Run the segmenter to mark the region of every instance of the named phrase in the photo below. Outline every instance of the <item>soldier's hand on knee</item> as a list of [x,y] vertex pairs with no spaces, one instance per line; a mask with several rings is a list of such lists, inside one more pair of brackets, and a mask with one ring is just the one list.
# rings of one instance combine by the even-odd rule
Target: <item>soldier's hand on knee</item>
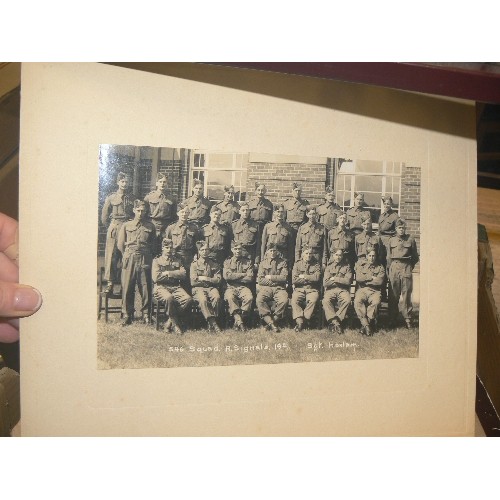
[[0,342],[14,342],[19,339],[19,322],[18,318],[31,315],[40,308],[42,301],[40,293],[33,287],[19,284],[18,249],[18,222],[0,212]]

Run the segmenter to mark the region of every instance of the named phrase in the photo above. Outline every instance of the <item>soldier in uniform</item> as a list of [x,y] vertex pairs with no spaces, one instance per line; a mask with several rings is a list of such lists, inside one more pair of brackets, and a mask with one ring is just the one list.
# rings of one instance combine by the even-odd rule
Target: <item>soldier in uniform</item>
[[373,248],[375,248],[379,261],[385,268],[386,262],[386,255],[385,248],[379,235],[372,230],[372,224],[370,219],[364,219],[362,222],[363,232],[359,233],[355,238],[355,251],[357,260],[366,258],[366,254]]
[[340,213],[337,218],[337,225],[333,230],[328,232],[327,245],[327,255],[329,262],[336,250],[341,249],[345,255],[352,269],[353,268],[356,260],[355,245],[355,236],[349,229],[347,226],[347,213]]
[[210,216],[211,222],[203,227],[201,232],[206,243],[207,243],[209,250],[209,258],[217,261],[222,267],[228,255],[231,243],[231,231],[230,227],[220,223],[221,211],[219,207],[213,206],[210,212]]
[[153,259],[152,270],[152,279],[154,284],[153,293],[156,299],[165,303],[168,319],[165,325],[165,331],[172,331],[177,334],[182,334],[179,322],[179,314],[185,311],[191,303],[192,299],[182,287],[186,279],[186,271],[180,259],[174,254],[173,241],[164,237],[162,241],[162,255]]
[[260,254],[262,259],[264,258],[266,250],[270,244],[275,244],[282,257],[286,259],[289,265],[289,267],[293,265],[294,259],[295,235],[293,228],[285,221],[286,212],[283,204],[279,204],[274,206],[274,221],[267,223],[264,228],[262,235],[261,251]]
[[384,209],[379,218],[379,222],[378,233],[386,247],[391,237],[396,235],[396,222],[399,217],[398,212],[392,208],[393,201],[391,197],[387,196],[382,198]]
[[314,206],[308,205],[306,214],[309,220],[309,221],[301,226],[298,231],[295,249],[295,262],[299,261],[302,256],[302,252],[305,247],[310,247],[317,261],[320,262],[323,268],[326,266],[326,259],[327,251],[326,247],[328,234],[324,226],[318,222],[318,216],[316,208]]
[[389,307],[390,323],[395,324],[397,319],[399,302],[401,297],[401,304],[400,311],[405,321],[407,328],[411,328],[412,301],[411,301],[413,281],[412,274],[412,270],[419,260],[419,257],[415,240],[412,236],[406,233],[406,221],[402,219],[398,219],[396,223],[396,236],[389,238],[387,260],[389,272],[388,272],[390,284],[389,292]]
[[343,332],[342,322],[343,322],[349,306],[351,302],[350,289],[353,277],[352,270],[347,256],[340,247],[332,253],[329,263],[325,270],[323,279],[324,295],[322,303],[326,319],[332,332],[342,334]]
[[314,311],[319,298],[319,292],[321,281],[321,266],[314,256],[312,248],[308,247],[303,247],[301,260],[295,262],[292,272],[292,283],[294,288],[291,299],[292,314],[295,322],[295,331],[299,332],[305,327],[310,320]]
[[265,323],[267,328],[275,332],[279,332],[280,330],[277,324],[283,319],[288,303],[288,294],[286,288],[286,284],[288,276],[288,267],[287,263],[280,255],[275,245],[270,245],[262,261],[259,266],[257,278],[257,290],[256,303],[261,319]]
[[377,330],[378,311],[381,301],[381,291],[386,279],[385,268],[379,262],[374,248],[367,253],[366,259],[360,260],[356,263],[355,269],[357,288],[354,299],[354,307],[357,315],[361,323],[361,328],[360,332],[364,335],[371,336]]
[[141,299],[141,307],[142,317],[145,323],[150,323],[151,279],[152,254],[155,243],[156,233],[154,225],[146,219],[146,207],[144,202],[140,200],[134,200],[134,219],[123,224],[118,235],[117,245],[123,256],[122,274],[121,278],[122,284],[122,300],[123,326],[131,324],[134,316],[135,289],[137,285]]
[[194,300],[199,306],[201,312],[207,322],[209,331],[220,334],[221,330],[217,323],[216,319],[219,315],[220,305],[220,299],[219,286],[221,282],[222,276],[221,266],[215,261],[208,257],[209,251],[208,245],[204,242],[199,243],[198,258],[193,261],[190,270],[190,277],[192,289],[192,295]]
[[209,215],[212,203],[209,199],[203,196],[203,183],[196,179],[193,183],[193,194],[184,200],[180,206],[189,208],[189,214],[188,218],[189,222],[195,223],[201,231],[202,227],[210,222],[210,217]]
[[364,195],[363,193],[354,193],[355,196],[354,201],[354,206],[350,208],[347,212],[347,220],[349,228],[352,232],[356,235],[362,232],[362,221],[367,218],[371,219],[371,211],[365,208]]
[[243,248],[241,244],[235,243],[232,248],[233,252],[233,257],[227,259],[224,264],[223,273],[223,277],[227,284],[227,288],[224,295],[229,307],[229,313],[234,317],[234,329],[244,331],[247,318],[251,311],[253,300],[253,294],[249,287],[253,285],[255,272],[251,259],[242,255]]
[[325,190],[325,202],[317,207],[317,210],[319,218],[319,222],[324,225],[327,229],[329,231],[333,230],[337,224],[337,218],[340,214],[344,213],[339,205],[335,203],[335,195],[333,189],[328,185]]
[[286,210],[285,219],[294,230],[294,234],[295,238],[300,225],[307,221],[306,211],[309,204],[309,202],[301,197],[301,188],[295,181],[292,186],[292,193],[293,197],[286,200],[283,205]]
[[197,250],[196,242],[204,238],[203,237],[196,224],[189,222],[189,208],[179,208],[178,213],[178,221],[167,227],[166,234],[166,238],[171,239],[173,243],[174,252],[181,260],[186,271],[189,272],[190,266],[196,254]]
[[242,244],[243,255],[251,259],[257,269],[260,260],[261,240],[258,224],[250,218],[250,210],[248,204],[245,203],[240,206],[240,219],[233,221],[232,226],[232,237],[234,242]]
[[167,195],[166,186],[167,188],[167,179],[165,175],[160,172],[157,177],[156,186],[156,190],[149,192],[144,199],[148,212],[150,218],[156,229],[157,245],[155,249],[155,254],[160,254],[162,251],[162,241],[165,230],[176,218],[177,209],[175,201]]
[[117,247],[117,239],[119,231],[124,222],[133,218],[133,200],[126,192],[129,182],[129,178],[125,173],[120,172],[117,177],[118,190],[107,196],[104,203],[101,214],[101,221],[104,226],[108,226],[105,246],[104,269],[104,279],[107,283],[105,291],[109,293],[113,288],[113,283],[120,283],[120,276],[118,270],[122,257]]
[[231,227],[232,222],[239,218],[239,213],[240,205],[234,199],[234,187],[225,185],[224,188],[224,200],[220,202],[216,205],[221,210],[221,214],[220,223]]
[[261,234],[266,223],[272,221],[273,211],[273,205],[269,199],[265,198],[265,195],[267,190],[265,185],[257,182],[255,184],[255,196],[250,200],[248,204],[250,212],[250,218],[258,224],[260,234]]

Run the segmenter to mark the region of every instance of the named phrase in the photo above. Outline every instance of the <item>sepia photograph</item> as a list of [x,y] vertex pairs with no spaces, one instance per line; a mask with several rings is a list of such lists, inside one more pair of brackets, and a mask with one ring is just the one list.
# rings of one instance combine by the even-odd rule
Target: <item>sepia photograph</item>
[[419,357],[419,325],[420,167],[402,161],[226,152],[180,148],[101,144],[99,150],[99,186],[97,270],[98,326],[98,369],[158,368],[405,358]]

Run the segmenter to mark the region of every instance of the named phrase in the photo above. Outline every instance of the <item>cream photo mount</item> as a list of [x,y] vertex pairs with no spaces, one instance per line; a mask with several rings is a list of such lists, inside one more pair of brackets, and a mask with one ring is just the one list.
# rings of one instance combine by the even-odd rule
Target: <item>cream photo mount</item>
[[[101,64],[23,64],[22,83],[20,193],[21,280],[40,288],[45,298],[41,311],[22,322],[21,360],[23,365],[22,404],[22,431],[24,435],[319,435],[359,436],[364,435],[474,435],[477,266],[476,247],[476,154],[473,103],[452,101],[370,86],[192,64],[166,64],[155,67],[164,75]],[[157,369],[97,370],[96,362],[95,280],[97,239],[96,230],[98,185],[97,154],[99,144],[182,145],[189,148],[400,161],[421,166],[420,329],[418,358]]]

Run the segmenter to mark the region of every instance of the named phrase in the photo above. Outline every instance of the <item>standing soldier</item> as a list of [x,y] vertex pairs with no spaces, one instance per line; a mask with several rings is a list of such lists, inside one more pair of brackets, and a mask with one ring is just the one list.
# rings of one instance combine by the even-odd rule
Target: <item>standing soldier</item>
[[367,218],[371,219],[371,213],[369,209],[364,208],[365,204],[364,199],[364,193],[354,193],[354,206],[350,208],[347,212],[347,220],[349,228],[352,232],[356,235],[362,232],[362,221]]
[[220,223],[226,225],[230,228],[233,221],[239,218],[239,213],[240,205],[234,199],[234,187],[225,185],[224,188],[224,200],[218,203],[216,206],[219,207],[222,213],[221,214]]
[[367,253],[366,259],[357,261],[355,270],[357,287],[354,300],[354,307],[357,315],[361,323],[361,334],[369,336],[373,335],[377,328],[378,309],[381,302],[381,291],[386,279],[385,269],[383,265],[378,262],[376,251],[373,249]]
[[[189,208],[179,208],[178,213],[178,221],[167,227],[166,234],[166,238],[171,239],[173,243],[174,252],[181,260],[185,269],[188,271],[195,256],[197,251],[196,243],[203,238],[203,237],[196,224],[188,221],[189,213]],[[187,284],[189,284],[189,276],[186,279]]]
[[167,195],[166,186],[167,188],[167,179],[165,175],[160,172],[157,177],[156,186],[156,190],[149,192],[144,199],[149,216],[156,229],[157,246],[155,249],[155,254],[160,254],[162,251],[162,241],[166,228],[176,219],[176,204],[174,200]]
[[347,227],[347,213],[341,213],[337,218],[337,225],[333,230],[328,232],[327,245],[327,256],[329,261],[331,260],[336,250],[342,250],[352,268],[354,265],[356,260],[355,245],[355,236]]
[[318,216],[316,208],[314,206],[308,205],[306,213],[309,221],[301,226],[298,231],[295,249],[295,262],[299,261],[302,256],[302,252],[305,247],[310,247],[317,261],[321,263],[323,268],[326,266],[326,257],[327,231],[323,225],[318,222]]
[[302,251],[302,259],[294,263],[292,274],[292,281],[294,288],[291,299],[292,314],[295,322],[295,331],[300,332],[305,326],[307,327],[315,308],[319,298],[319,291],[321,280],[321,266],[318,261],[314,258],[313,250],[309,247],[304,247]]
[[135,289],[137,285],[141,299],[141,311],[143,320],[146,324],[150,324],[151,280],[152,254],[155,243],[155,226],[146,219],[146,207],[144,202],[140,200],[134,200],[134,219],[123,224],[118,235],[117,245],[123,256],[122,277],[122,300],[123,326],[131,324],[134,316]]
[[261,319],[265,323],[267,328],[275,332],[279,332],[280,330],[277,324],[283,319],[288,303],[288,293],[286,289],[286,284],[288,276],[288,266],[286,261],[280,257],[276,246],[271,245],[268,249],[264,258],[259,266],[257,278],[257,290],[256,303]]
[[385,248],[379,235],[372,230],[372,224],[370,219],[364,219],[362,222],[363,231],[355,237],[355,251],[357,260],[365,259],[367,254],[371,249],[375,249],[380,263],[382,263],[385,268],[386,260],[386,255]]
[[319,222],[325,226],[329,232],[336,227],[337,222],[337,218],[340,214],[344,213],[339,205],[335,203],[335,195],[333,189],[328,185],[325,190],[325,203],[318,206],[317,210],[319,217]]
[[209,258],[213,259],[223,266],[224,262],[228,256],[230,251],[231,237],[231,231],[230,227],[220,223],[221,211],[217,206],[213,206],[210,212],[210,216],[211,222],[203,227],[201,232],[206,243],[209,249]]
[[332,332],[342,334],[343,330],[342,323],[345,317],[351,301],[350,289],[353,276],[352,270],[347,257],[341,249],[337,249],[332,253],[330,261],[324,272],[323,284],[324,290],[323,307],[326,319]]
[[248,204],[245,203],[240,206],[240,219],[236,220],[232,223],[232,237],[234,242],[242,245],[242,254],[251,259],[256,269],[260,261],[261,239],[258,225],[254,220],[250,219],[250,212]]
[[279,204],[274,206],[274,221],[266,224],[263,231],[262,236],[261,250],[260,254],[262,260],[270,244],[274,244],[277,248],[283,258],[287,260],[289,267],[293,265],[294,259],[294,250],[295,242],[294,231],[290,224],[285,221],[285,209],[283,204]]
[[188,218],[189,222],[195,223],[200,231],[202,227],[210,222],[210,217],[209,215],[212,203],[209,199],[203,196],[203,183],[199,180],[195,179],[193,182],[193,194],[184,200],[180,206],[183,207],[189,208],[189,216]]
[[101,214],[101,221],[104,226],[108,225],[105,248],[104,267],[104,279],[107,283],[105,290],[106,293],[112,292],[114,283],[120,283],[120,277],[118,268],[122,258],[117,247],[117,239],[120,229],[124,222],[133,218],[133,200],[126,192],[129,182],[129,178],[125,173],[120,172],[117,177],[118,190],[106,197]]
[[387,196],[382,198],[384,210],[381,214],[379,218],[379,223],[378,232],[385,246],[387,246],[388,242],[391,237],[396,235],[396,222],[399,217],[398,212],[392,208],[393,201],[391,197]]
[[177,334],[183,334],[179,324],[179,314],[185,311],[191,303],[192,299],[182,287],[187,275],[184,267],[179,258],[175,256],[172,240],[166,238],[162,240],[162,255],[153,259],[152,270],[152,278],[154,285],[153,294],[156,299],[165,303],[168,319],[165,325],[165,331],[172,331]]
[[284,205],[286,212],[285,219],[294,230],[294,236],[296,237],[300,225],[307,221],[306,211],[309,204],[309,202],[301,197],[301,189],[298,184],[294,182],[292,186],[292,198],[285,200]]
[[258,224],[260,234],[261,234],[266,223],[272,221],[273,211],[273,205],[269,199],[265,198],[265,195],[267,190],[265,185],[257,182],[255,184],[255,196],[249,201],[248,205],[250,212],[250,218]]
[[251,260],[242,255],[242,245],[238,243],[233,245],[233,257],[226,260],[224,264],[223,273],[223,277],[227,284],[227,288],[224,295],[229,307],[229,313],[234,317],[234,329],[244,331],[247,318],[251,311],[253,300],[253,295],[250,287],[254,281],[255,271]]
[[401,304],[400,311],[405,321],[407,328],[411,328],[412,299],[411,301],[413,283],[412,270],[419,260],[419,257],[415,240],[412,236],[406,233],[406,221],[402,219],[398,219],[396,223],[396,236],[389,238],[387,261],[389,272],[390,287],[389,292],[389,314],[391,324],[395,324],[397,320],[399,302],[401,297]]
[[208,245],[204,242],[200,242],[198,253],[198,258],[193,261],[190,270],[190,277],[192,289],[192,294],[194,301],[198,304],[202,314],[207,322],[209,331],[216,333],[222,332],[217,323],[216,318],[219,316],[220,302],[219,286],[222,278],[220,265],[215,261],[208,257],[209,250]]

